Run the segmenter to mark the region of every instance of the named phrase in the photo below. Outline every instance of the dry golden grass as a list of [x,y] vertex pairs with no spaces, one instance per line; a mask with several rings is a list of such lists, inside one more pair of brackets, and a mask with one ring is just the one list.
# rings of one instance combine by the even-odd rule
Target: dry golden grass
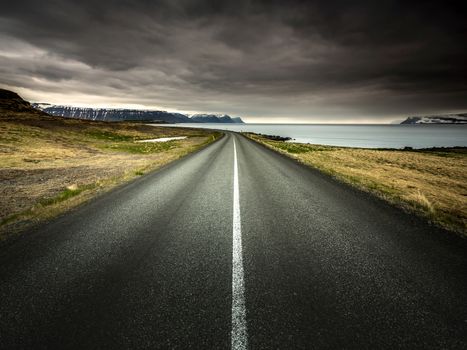
[[367,191],[374,193],[387,200],[406,209],[417,213],[444,227],[467,235],[467,148],[424,150],[396,150],[364,149],[297,144],[279,141],[274,141],[248,134],[248,136],[282,153],[286,154],[337,178]]
[[[1,112],[0,117],[0,237],[19,231],[30,225],[55,216],[91,198],[97,194],[177,159],[213,141],[221,135],[217,132],[199,130],[150,126],[138,123],[110,123],[83,121],[49,117],[28,113]],[[137,140],[187,135],[188,139],[159,143],[138,143]]]

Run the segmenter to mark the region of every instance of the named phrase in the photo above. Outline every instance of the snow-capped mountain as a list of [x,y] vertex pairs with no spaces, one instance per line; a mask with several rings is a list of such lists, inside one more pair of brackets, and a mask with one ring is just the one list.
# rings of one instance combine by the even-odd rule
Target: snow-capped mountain
[[467,113],[460,113],[458,114],[435,115],[429,116],[415,116],[409,117],[400,124],[467,124]]
[[51,115],[80,119],[104,121],[144,121],[174,123],[183,123],[190,122],[190,120],[187,116],[182,114],[163,111],[133,110],[134,109],[117,109],[95,108],[86,108],[66,106],[61,106],[38,104],[34,104],[33,106]]
[[[35,103],[32,106],[51,115],[71,118],[102,121],[139,121],[152,122],[175,123],[209,122],[222,123],[243,123],[240,118],[232,118],[227,115],[218,116],[214,115],[198,115],[194,118],[184,114],[164,111],[150,110],[122,109],[94,108],[86,108],[67,106],[52,105],[43,103]],[[209,116],[215,119],[207,118]]]

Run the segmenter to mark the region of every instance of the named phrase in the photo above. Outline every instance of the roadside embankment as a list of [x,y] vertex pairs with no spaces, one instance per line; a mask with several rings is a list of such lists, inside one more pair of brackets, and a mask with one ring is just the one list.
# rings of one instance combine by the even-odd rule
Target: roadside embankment
[[[46,116],[35,113],[1,111],[0,119],[0,239],[23,230],[31,225],[54,217],[88,200],[96,195],[168,163],[198,149],[220,137],[220,132],[206,130],[162,127],[145,125],[140,123],[112,123],[77,120]],[[137,142],[144,139],[184,137],[187,138],[163,142]]]
[[370,149],[339,147],[295,143],[272,140],[252,133],[245,133],[246,136],[281,153],[285,154],[353,186],[372,193],[404,209],[422,216],[434,223],[467,237],[467,148],[447,148],[414,150]]

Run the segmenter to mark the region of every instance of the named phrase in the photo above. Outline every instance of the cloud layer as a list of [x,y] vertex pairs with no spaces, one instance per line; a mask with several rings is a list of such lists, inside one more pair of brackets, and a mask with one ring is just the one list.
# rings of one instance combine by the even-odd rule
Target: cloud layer
[[212,1],[175,0],[157,1],[72,1],[60,0],[41,2],[19,0],[2,7],[0,18],[0,85],[19,91],[26,98],[65,104],[112,106],[136,105],[185,111],[218,112],[240,115],[250,122],[283,121],[303,122],[350,121],[385,121],[410,114],[463,111],[467,109],[467,34],[466,7],[462,2],[416,1],[376,1],[356,2],[340,1]]

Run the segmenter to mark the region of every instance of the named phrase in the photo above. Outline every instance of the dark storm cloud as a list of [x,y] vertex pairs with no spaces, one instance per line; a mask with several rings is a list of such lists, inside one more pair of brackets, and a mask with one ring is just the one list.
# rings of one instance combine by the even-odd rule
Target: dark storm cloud
[[8,86],[25,88],[29,91],[55,92],[66,90],[85,99],[85,95],[100,95],[113,101],[163,106],[185,110],[216,111],[255,117],[285,117],[313,121],[312,117],[354,119],[467,109],[467,27],[465,19],[466,9],[463,2],[370,1],[364,2],[328,1],[46,1],[39,4],[33,0],[8,3],[0,15],[0,82]]

